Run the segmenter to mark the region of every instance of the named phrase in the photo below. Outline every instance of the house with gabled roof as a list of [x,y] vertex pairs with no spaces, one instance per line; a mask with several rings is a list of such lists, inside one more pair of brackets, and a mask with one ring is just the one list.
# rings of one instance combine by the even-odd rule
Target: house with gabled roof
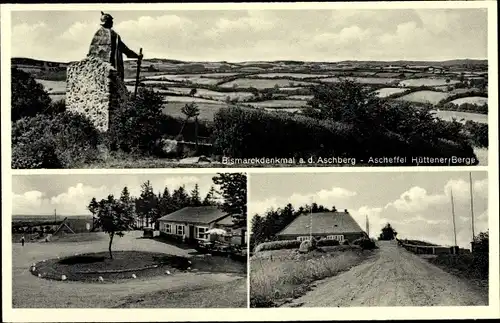
[[343,212],[336,211],[332,212],[325,212],[301,214],[281,231],[277,234],[278,240],[298,240],[300,241],[309,240],[310,233],[315,239],[322,239],[337,240],[341,242],[345,240],[351,241],[368,236],[361,228],[347,210]]
[[205,233],[209,230],[216,228],[225,230],[228,234],[228,242],[245,244],[246,240],[246,228],[235,227],[232,215],[225,212],[216,206],[201,206],[197,207],[186,207],[164,216],[158,219],[160,234],[169,238],[184,239],[191,242],[198,240],[210,240],[210,235]]

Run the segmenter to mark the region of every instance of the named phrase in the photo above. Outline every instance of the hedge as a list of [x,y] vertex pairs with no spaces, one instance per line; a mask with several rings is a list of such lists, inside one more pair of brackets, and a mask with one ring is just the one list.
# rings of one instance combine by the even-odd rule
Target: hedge
[[377,247],[374,241],[370,239],[366,238],[359,238],[353,241],[354,246],[355,245],[359,245],[362,249],[366,250],[370,250],[378,248]]
[[[421,139],[410,142],[400,134],[375,128],[369,128],[369,136],[361,137],[358,130],[353,125],[325,120],[320,120],[304,116],[278,112],[269,112],[257,109],[235,107],[237,108],[224,108],[218,111],[214,118],[214,150],[215,154],[238,158],[254,158],[269,157],[288,158],[295,157],[297,162],[302,157],[305,161],[310,157],[352,157],[367,164],[369,157],[397,156],[406,157],[409,165],[413,156],[444,157],[456,156],[465,157],[475,157],[472,147],[465,142],[459,143],[441,139],[436,139],[432,141]],[[366,130],[366,126],[358,125]]]
[[256,247],[255,252],[270,250],[289,249],[293,249],[298,248],[300,247],[301,241],[297,240],[282,240],[278,241],[266,242],[260,244]]

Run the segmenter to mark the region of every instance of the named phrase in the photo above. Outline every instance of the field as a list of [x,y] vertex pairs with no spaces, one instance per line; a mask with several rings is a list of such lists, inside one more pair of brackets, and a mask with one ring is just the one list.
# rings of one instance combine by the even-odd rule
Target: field
[[423,91],[414,92],[403,96],[397,99],[397,100],[413,102],[420,103],[427,103],[436,104],[443,99],[447,98],[449,95],[446,93],[434,91],[427,90],[423,90]]
[[381,98],[384,98],[390,95],[398,93],[401,93],[407,90],[403,88],[383,88],[376,91],[376,95]]
[[323,74],[317,74],[297,73],[259,73],[261,74],[252,75],[252,77],[265,78],[273,78],[277,77],[278,78],[283,77],[287,77],[300,79],[309,78],[325,78],[330,76],[331,75]]
[[266,101],[248,103],[245,103],[252,106],[256,108],[291,108],[302,107],[306,106],[306,102],[303,100],[270,100]]
[[[196,271],[180,271],[153,277],[142,277],[138,271],[136,279],[126,279],[117,284],[110,281],[98,282],[74,282],[50,280],[39,278],[30,273],[29,268],[32,263],[54,258],[72,256],[76,253],[84,253],[103,252],[107,250],[108,240],[105,234],[99,233],[106,238],[91,241],[35,243],[28,243],[23,247],[18,244],[13,245],[12,256],[12,307],[17,308],[98,308],[157,307],[166,308],[189,307],[246,307],[246,294],[240,289],[246,285],[246,265],[221,257],[205,257],[197,254],[195,250],[167,244],[151,239],[143,239],[138,231],[126,232],[124,237],[115,239],[113,250],[130,250],[154,252],[190,258],[200,263],[200,269]],[[216,272],[218,268],[228,268],[229,272]],[[216,292],[225,292],[224,297],[216,297]]]
[[66,82],[64,81],[56,81],[46,80],[36,79],[37,82],[43,85],[44,89],[50,94],[64,94],[66,91]]
[[454,117],[458,121],[464,119],[465,121],[469,120],[480,123],[488,124],[488,115],[475,113],[462,112],[458,111],[450,111],[446,110],[446,111],[441,110],[439,111],[432,111],[435,112],[436,116],[444,120],[451,121]]
[[[209,120],[209,121],[213,120],[215,114],[219,109],[230,106],[223,103],[217,103],[213,101],[209,102],[197,103],[198,108],[200,113],[198,117],[201,120]],[[186,117],[181,110],[185,106],[186,102],[167,102],[163,110],[163,113],[170,115],[174,117],[179,117],[183,119]]]
[[451,103],[459,105],[465,103],[473,104],[478,105],[483,105],[488,103],[488,98],[484,97],[474,96],[470,96],[472,97],[466,97],[453,100]]
[[431,87],[438,86],[450,85],[455,84],[460,82],[457,80],[450,80],[448,83],[446,78],[417,78],[415,79],[410,79],[404,80],[399,83],[399,86],[410,87],[429,86]]
[[[346,79],[357,82],[357,83],[366,84],[391,84],[396,82],[400,79],[392,78],[387,78],[365,77],[344,77],[344,79]],[[339,82],[341,78],[337,77],[329,77],[331,78],[327,78],[319,79],[323,82],[334,83]]]
[[294,87],[305,86],[315,84],[310,82],[296,81],[289,80],[283,79],[256,79],[241,78],[225,83],[221,84],[220,87],[227,88],[248,88],[253,87],[257,89],[261,89],[274,88],[275,86],[282,87]]

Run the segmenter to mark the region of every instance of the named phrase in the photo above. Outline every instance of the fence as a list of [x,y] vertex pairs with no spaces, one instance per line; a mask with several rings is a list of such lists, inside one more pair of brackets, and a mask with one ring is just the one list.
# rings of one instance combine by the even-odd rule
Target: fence
[[400,246],[407,250],[416,254],[429,254],[433,255],[446,254],[459,254],[459,246],[455,246],[449,247],[441,246],[419,245],[406,243],[402,240],[396,239],[399,247]]

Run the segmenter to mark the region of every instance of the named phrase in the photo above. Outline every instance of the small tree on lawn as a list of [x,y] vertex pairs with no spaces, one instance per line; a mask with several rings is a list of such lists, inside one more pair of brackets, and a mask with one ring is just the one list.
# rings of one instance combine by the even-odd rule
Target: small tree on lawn
[[122,237],[124,236],[124,231],[128,231],[132,228],[134,221],[134,217],[127,210],[128,206],[120,200],[116,200],[113,195],[108,195],[107,199],[100,200],[97,212],[97,226],[101,227],[104,232],[108,234],[110,238],[109,245],[109,250],[110,258],[113,259],[112,248],[113,239],[115,235]]

